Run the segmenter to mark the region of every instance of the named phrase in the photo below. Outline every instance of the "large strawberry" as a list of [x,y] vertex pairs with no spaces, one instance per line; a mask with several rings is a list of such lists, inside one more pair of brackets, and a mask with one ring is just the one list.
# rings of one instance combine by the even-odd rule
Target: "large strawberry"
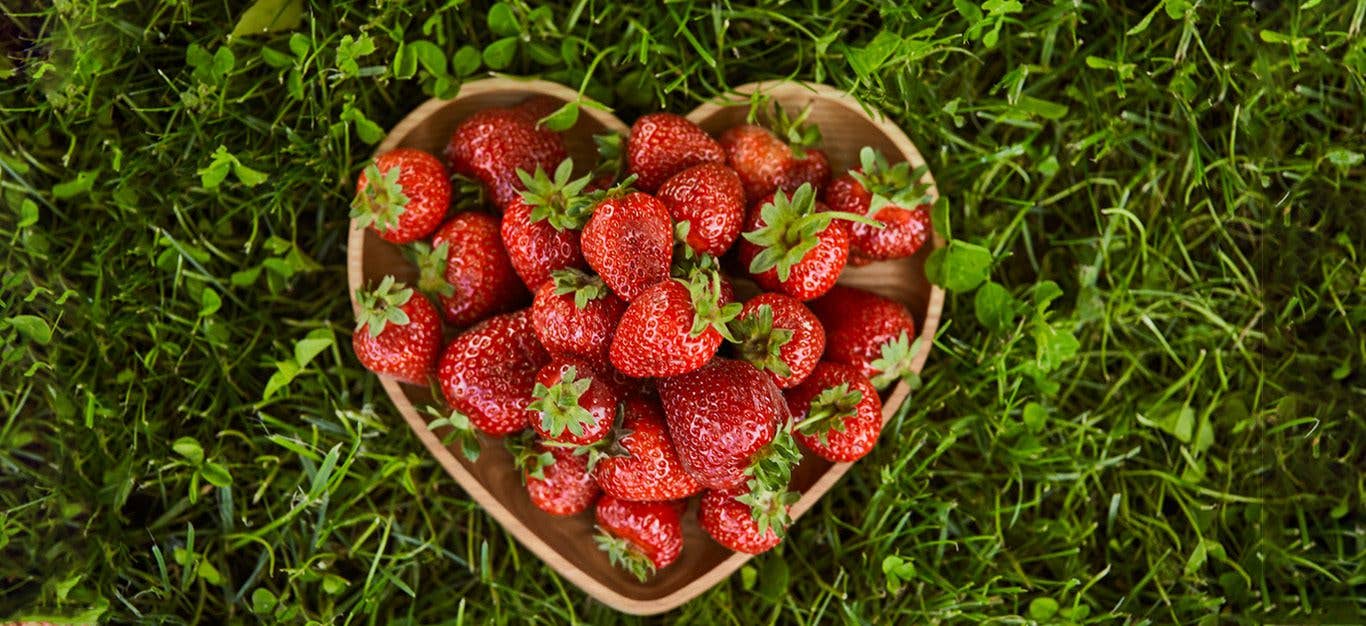
[[506,438],[505,445],[513,457],[514,466],[520,470],[531,500],[535,506],[548,513],[563,516],[573,515],[588,509],[600,491],[588,472],[587,461],[583,456],[575,455],[572,448],[547,445],[534,439],[529,432],[521,436]]
[[825,333],[819,321],[802,303],[788,296],[775,293],[763,293],[747,301],[739,316],[731,324],[731,329],[738,343],[736,350],[737,356],[759,368],[766,370],[780,388],[791,388],[802,382],[816,366],[825,348]]
[[385,240],[395,243],[409,243],[425,237],[440,225],[451,204],[452,186],[446,169],[437,158],[423,151],[409,148],[399,148],[380,155],[360,174],[350,216],[362,227],[369,227]]
[[644,193],[615,189],[598,203],[583,230],[581,241],[583,255],[587,262],[619,297],[629,302],[650,286],[669,277],[673,236],[672,225],[667,208],[653,197]]
[[880,389],[912,374],[911,368],[918,349],[925,349],[916,346],[916,325],[914,319],[902,304],[861,289],[841,285],[832,289],[823,297],[807,304],[824,325],[826,333],[826,360],[855,366]]
[[774,504],[774,513],[756,516],[751,505],[743,500],[749,495],[744,488],[726,490],[708,490],[702,496],[698,513],[699,525],[716,541],[727,548],[750,554],[761,554],[780,543],[786,527],[790,522],[787,509],[793,501],[792,495]]
[[362,365],[374,372],[393,377],[401,381],[421,385],[427,384],[435,365],[442,339],[439,315],[434,307],[426,298],[401,284],[391,276],[386,276],[374,290],[360,290],[356,296],[361,308],[357,315],[357,326],[353,336],[353,347]]
[[623,420],[611,444],[602,451],[594,451],[593,476],[605,493],[620,499],[635,501],[657,501],[682,499],[699,492],[702,488],[683,467],[667,434],[664,419],[653,399],[627,398],[621,405]]
[[519,170],[518,175],[526,190],[505,207],[501,230],[502,239],[513,266],[528,288],[534,290],[549,280],[553,271],[566,268],[587,269],[580,247],[580,233],[592,208],[590,199],[582,193],[589,182],[588,177],[572,180],[573,160],[567,159],[557,166],[552,177],[539,167],[531,175]]
[[870,147],[864,147],[860,153],[861,167],[837,178],[824,190],[823,201],[834,210],[865,215],[882,223],[881,228],[859,223],[851,225],[850,262],[855,258],[868,261],[902,258],[913,255],[929,238],[931,231],[927,190],[928,186],[920,181],[925,171],[924,166],[912,170],[909,163],[903,162],[891,166],[881,153]]
[[527,428],[526,407],[531,401],[537,373],[550,359],[532,331],[529,309],[490,318],[455,337],[447,346],[440,360],[438,374],[440,388],[449,405],[468,417],[472,424],[487,435],[504,436]]
[[861,215],[831,211],[815,198],[814,189],[805,183],[789,196],[780,191],[756,204],[750,212],[738,249],[738,257],[757,283],[766,290],[784,293],[802,301],[820,296],[835,284],[847,261],[849,230],[845,220],[875,223]]
[[498,219],[486,213],[466,212],[458,214],[437,230],[430,245],[420,242],[413,244],[420,272],[419,289],[437,296],[445,321],[458,326],[466,326],[491,315],[516,309],[527,301],[527,293],[510,262],[500,240]]
[[446,158],[456,173],[475,178],[483,183],[495,205],[502,210],[518,197],[518,193],[523,187],[516,171],[534,172],[537,168],[549,169],[559,164],[568,155],[561,136],[538,123],[538,109],[533,105],[526,108],[504,108],[484,109],[468,117],[457,126],[445,150]]
[[680,554],[683,544],[682,526],[679,512],[672,502],[629,502],[606,495],[598,501],[595,511],[596,522],[602,532],[596,539],[599,548],[607,553],[612,564],[624,569],[643,582],[659,570],[673,563]]
[[821,457],[834,462],[852,462],[865,456],[875,445],[882,427],[882,405],[876,389],[864,374],[856,367],[822,360],[805,382],[785,393],[794,423],[793,430],[795,439]]
[[578,445],[588,445],[603,439],[611,430],[615,419],[618,400],[618,389],[604,380],[599,380],[593,367],[583,360],[571,357],[552,357],[551,361],[538,372],[532,395],[533,400],[527,409],[529,423],[539,436],[550,441]]
[[674,175],[692,166],[704,163],[723,163],[726,157],[720,145],[700,127],[683,117],[669,113],[655,113],[642,116],[632,126],[627,143],[627,159],[628,173],[637,175],[636,187],[651,194]]
[[818,191],[829,181],[830,169],[828,159],[823,151],[815,147],[821,140],[819,129],[804,122],[811,109],[806,109],[795,119],[789,117],[781,108],[775,107],[777,115],[772,124],[776,133],[766,128],[751,123],[732,127],[721,134],[719,141],[726,154],[726,163],[737,172],[744,186],[747,199],[750,203],[779,190],[791,193],[803,184],[812,184]]
[[583,359],[602,371],[609,367],[609,348],[613,332],[627,305],[607,288],[600,278],[572,269],[563,269],[552,272],[552,281],[545,283],[537,290],[532,307],[533,327],[543,345],[553,355],[575,356]]
[[659,188],[656,197],[668,208],[670,216],[681,230],[685,222],[687,230],[683,235],[684,242],[698,253],[705,253],[719,257],[729,249],[739,235],[745,216],[745,198],[743,186],[733,170],[719,163],[705,163],[686,169],[672,177]]
[[703,274],[686,283],[677,279],[666,279],[655,284],[630,303],[620,320],[614,334],[610,350],[610,358],[613,366],[626,375],[636,377],[661,377],[681,374],[700,368],[715,355],[723,339],[731,335],[726,324],[739,313],[741,306],[737,303],[722,305],[718,299],[721,294],[720,275],[713,272],[709,283]]

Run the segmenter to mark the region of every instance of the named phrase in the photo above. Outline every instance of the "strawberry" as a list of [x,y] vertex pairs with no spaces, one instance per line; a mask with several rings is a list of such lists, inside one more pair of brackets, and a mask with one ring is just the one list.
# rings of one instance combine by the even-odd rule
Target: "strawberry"
[[539,120],[548,116],[561,108],[564,102],[553,97],[541,95],[531,97],[512,107],[513,110],[524,112],[534,120]]
[[534,172],[537,168],[550,168],[564,160],[567,154],[562,138],[559,134],[537,124],[539,110],[534,103],[524,109],[512,108],[484,109],[463,120],[456,128],[445,150],[445,157],[456,173],[478,179],[486,188],[495,205],[502,210],[517,198],[522,185],[516,171]]
[[805,382],[786,392],[787,403],[793,416],[795,439],[821,457],[834,462],[852,462],[865,456],[875,445],[882,427],[882,404],[876,388],[857,367],[822,360]]
[[613,332],[627,305],[607,289],[600,278],[572,269],[563,269],[552,272],[552,281],[544,284],[537,290],[532,307],[533,328],[541,342],[551,354],[580,357],[598,369],[605,370],[609,367],[609,348]]
[[437,158],[423,151],[409,148],[399,148],[380,155],[360,174],[350,216],[361,227],[369,227],[385,240],[394,243],[409,243],[425,237],[440,225],[451,203],[452,186],[446,169]]
[[745,199],[743,186],[733,170],[719,163],[705,163],[688,168],[668,179],[659,189],[656,196],[667,208],[671,217],[680,229],[687,224],[683,239],[696,252],[709,254],[719,257],[729,249],[739,235],[745,216]]
[[588,269],[580,248],[580,233],[592,208],[590,200],[582,194],[589,181],[587,177],[571,180],[573,161],[567,158],[558,165],[552,178],[539,167],[530,175],[520,170],[516,173],[526,189],[505,208],[501,231],[502,239],[513,266],[528,288],[534,291],[549,280],[553,271],[567,268]]
[[780,191],[756,204],[750,213],[738,250],[738,256],[756,282],[767,291],[781,292],[802,301],[818,297],[835,284],[848,259],[848,227],[843,220],[876,223],[860,215],[830,211],[815,198],[814,189],[805,183],[789,196]]
[[667,208],[653,197],[646,194],[616,189],[597,205],[582,232],[583,255],[587,262],[619,297],[629,302],[650,286],[669,277],[673,238],[672,225]]
[[879,389],[883,389],[897,380],[914,376],[911,367],[919,347],[914,319],[902,304],[861,289],[837,285],[821,298],[808,303],[811,309],[824,325],[826,333],[826,360],[856,366]]
[[638,501],[675,500],[688,497],[703,489],[683,467],[665,429],[664,419],[654,400],[639,398],[628,398],[621,405],[623,419],[612,443],[591,462],[594,479],[608,495],[625,500]]
[[760,554],[772,548],[781,542],[783,530],[790,521],[786,510],[794,499],[790,498],[783,500],[776,516],[764,516],[758,519],[753,515],[751,506],[741,500],[747,496],[744,488],[728,490],[707,490],[702,496],[698,514],[699,525],[716,541],[727,548],[750,554]]
[[550,359],[532,331],[530,312],[526,309],[490,318],[456,336],[447,346],[438,366],[438,381],[442,392],[449,405],[468,417],[469,421],[482,432],[491,436],[502,436],[522,430],[528,425],[525,410],[530,401],[537,373]]
[[617,388],[597,378],[594,368],[583,360],[571,357],[552,357],[549,363],[539,370],[532,394],[533,400],[527,409],[529,423],[541,438],[556,442],[587,446],[606,437],[613,426],[618,400]]
[[394,280],[393,276],[386,276],[374,290],[360,290],[356,296],[361,308],[357,315],[357,327],[353,335],[353,348],[363,366],[376,373],[390,376],[404,382],[421,385],[427,384],[435,365],[442,339],[439,314],[429,300]]
[[626,375],[636,377],[661,377],[681,374],[700,368],[715,355],[723,339],[731,336],[726,324],[739,313],[741,306],[737,303],[721,305],[718,300],[721,291],[720,274],[710,273],[712,279],[709,284],[700,276],[687,283],[677,279],[664,280],[647,289],[627,307],[616,328],[610,348],[610,358],[613,366]]
[[802,382],[816,366],[825,348],[825,332],[817,318],[800,302],[783,294],[765,293],[747,300],[739,316],[731,324],[731,329],[738,342],[736,353],[738,357],[767,372],[779,388],[791,388]]
[[608,554],[611,563],[627,571],[643,582],[659,570],[673,563],[680,554],[683,544],[682,526],[678,510],[669,502],[637,502],[623,501],[608,495],[600,499],[596,505],[595,517],[601,533],[595,538],[599,548]]
[[553,515],[564,516],[574,515],[586,510],[598,495],[600,491],[588,472],[586,458],[574,454],[573,448],[548,445],[544,442],[535,441],[529,432],[517,437],[510,437],[505,440],[505,445],[513,457],[514,467],[520,470],[531,501],[538,508]]
[[628,173],[637,175],[636,187],[648,193],[652,193],[673,176],[692,166],[704,163],[724,163],[726,156],[720,145],[702,129],[682,116],[669,113],[654,113],[639,117],[632,126],[627,143],[627,159]]
[[870,147],[864,147],[860,153],[861,167],[837,178],[827,187],[823,195],[824,202],[834,210],[865,215],[882,223],[882,229],[855,222],[851,227],[850,255],[861,260],[887,260],[912,256],[925,242],[931,234],[930,216],[927,203],[931,198],[926,192],[928,185],[919,182],[925,171],[924,166],[911,170],[909,163],[904,162],[891,166],[882,154]]
[[431,243],[415,242],[413,248],[420,271],[419,289],[436,296],[446,321],[457,326],[466,326],[489,316],[518,308],[526,302],[527,293],[517,276],[500,241],[498,219],[486,213],[467,212],[458,214],[437,230]]
[[775,107],[777,114],[773,124],[775,132],[752,123],[729,128],[720,135],[719,141],[726,154],[726,163],[736,171],[744,186],[747,200],[751,203],[778,190],[791,193],[803,184],[810,183],[818,192],[828,181],[831,173],[828,159],[824,152],[813,147],[821,142],[819,128],[804,124],[810,109],[806,109],[795,119],[789,118],[781,108]]
[[617,389],[618,396],[624,399],[635,398],[647,398],[657,400],[657,392],[651,378],[633,377],[622,373],[609,364],[606,368],[607,372],[604,376],[605,380]]

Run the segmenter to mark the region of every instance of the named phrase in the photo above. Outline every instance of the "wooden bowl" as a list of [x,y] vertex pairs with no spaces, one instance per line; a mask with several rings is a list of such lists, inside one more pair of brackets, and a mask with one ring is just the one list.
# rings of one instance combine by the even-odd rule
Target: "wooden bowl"
[[[416,408],[437,402],[428,390],[381,376],[382,385],[417,437],[463,489],[520,542],[561,575],[598,600],[618,610],[637,615],[657,614],[675,608],[725,579],[751,557],[717,545],[697,524],[695,500],[684,519],[684,550],[677,561],[644,584],[610,564],[591,539],[594,529],[592,511],[566,519],[540,512],[531,502],[500,441],[483,438],[480,460],[471,464],[455,448],[441,445],[442,432],[428,430],[428,418]],[[902,131],[875,111],[871,117],[854,98],[829,86],[784,82],[768,82],[744,85],[731,95],[702,105],[686,116],[713,134],[744,121],[750,93],[760,89],[791,112],[812,104],[809,120],[820,126],[833,171],[839,173],[857,164],[859,148],[870,144],[895,162],[899,157],[916,165],[924,163],[922,155]],[[573,89],[545,81],[493,78],[465,83],[454,100],[429,100],[403,119],[377,148],[377,153],[400,147],[420,148],[439,155],[457,123],[482,108],[511,105],[536,94],[567,101],[579,97]],[[839,282],[868,289],[905,303],[915,318],[924,342],[913,367],[918,373],[926,360],[942,309],[943,291],[926,280],[923,266],[931,250],[945,244],[936,232],[932,242],[911,258],[846,269]],[[356,289],[390,274],[411,284],[417,270],[401,256],[398,247],[353,224],[348,243],[348,270],[353,306]],[[808,453],[794,475],[792,488],[803,493],[791,512],[799,518],[849,470],[852,464],[832,464]],[[595,159],[592,135],[608,131],[626,133],[629,127],[609,113],[583,106],[578,124],[564,135],[568,150],[578,164],[587,165]],[[889,419],[908,396],[909,388],[902,383],[884,395],[884,420]]]

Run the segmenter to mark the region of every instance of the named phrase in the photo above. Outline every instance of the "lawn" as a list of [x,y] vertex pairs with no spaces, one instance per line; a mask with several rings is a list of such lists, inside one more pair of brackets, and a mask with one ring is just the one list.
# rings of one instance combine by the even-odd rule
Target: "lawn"
[[[0,0],[0,347],[0,615],[135,623],[253,622],[367,624],[636,622],[590,600],[513,541],[429,457],[351,350],[344,247],[352,182],[385,130],[426,98],[493,71],[555,79],[610,104],[623,119],[660,108],[680,112],[745,81],[784,77],[829,83],[890,114],[923,150],[949,204],[936,226],[956,243],[944,323],[918,391],[885,430],[879,448],[794,527],[787,543],[668,617],[683,623],[1348,623],[1366,620],[1366,423],[1366,248],[1366,36],[1366,0],[969,1],[630,3],[303,2],[300,16],[243,16],[250,2]],[[240,22],[274,32],[230,36]]]

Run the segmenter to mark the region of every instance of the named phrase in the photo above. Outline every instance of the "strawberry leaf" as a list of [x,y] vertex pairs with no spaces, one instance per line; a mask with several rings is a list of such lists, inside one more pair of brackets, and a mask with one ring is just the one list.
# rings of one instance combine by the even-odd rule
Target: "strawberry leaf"
[[514,467],[521,471],[524,484],[528,477],[540,480],[545,480],[544,469],[555,463],[555,458],[551,452],[542,449],[537,444],[534,431],[524,431],[518,435],[505,438],[504,445],[508,452],[512,455]]
[[913,389],[919,387],[919,377],[912,369],[913,363],[921,348],[922,338],[918,337],[912,343],[904,330],[898,337],[883,344],[880,350],[880,357],[872,362],[871,366],[879,372],[870,379],[878,389],[884,389],[898,380],[907,382]]
[[427,424],[428,430],[435,431],[439,428],[446,427],[452,429],[442,439],[442,444],[449,447],[454,444],[459,444],[462,454],[471,462],[477,461],[481,451],[477,432],[468,417],[459,411],[454,409],[448,414],[443,414],[437,407],[428,406],[425,411],[435,418]]
[[573,268],[565,268],[551,271],[551,275],[554,286],[554,293],[558,295],[573,293],[576,308],[585,309],[591,301],[602,298],[608,295],[610,291],[601,278]]
[[781,348],[791,341],[793,334],[792,329],[774,328],[774,315],[771,305],[763,304],[752,313],[731,322],[730,328],[737,341],[737,355],[762,370],[768,370],[781,378],[791,375],[790,366],[781,358]]
[[408,324],[410,320],[401,307],[409,301],[413,294],[413,290],[396,281],[392,275],[384,277],[379,285],[373,290],[357,290],[357,300],[361,306],[357,318],[357,332],[368,326],[370,336],[377,338],[390,323],[400,326]]
[[448,265],[448,254],[449,244],[444,242],[435,248],[426,242],[415,242],[410,247],[410,254],[414,263],[419,269],[418,289],[425,293],[447,297],[451,297],[455,294],[454,286],[450,284],[446,278],[446,272]]
[[700,271],[695,273],[687,280],[682,282],[688,289],[692,300],[695,313],[693,326],[690,333],[693,337],[701,335],[709,328],[713,328],[727,340],[736,342],[727,324],[737,316],[743,308],[740,303],[733,302],[725,305],[721,305],[722,290],[720,273],[713,271]]
[[593,381],[592,377],[577,378],[577,367],[571,366],[564,370],[558,383],[550,387],[537,382],[533,390],[533,400],[526,408],[540,413],[542,429],[552,437],[561,437],[566,430],[576,436],[582,436],[588,426],[593,424],[595,420],[591,412],[580,405],[580,398],[587,392]]
[[624,538],[614,536],[602,529],[594,538],[600,550],[606,552],[612,565],[620,568],[632,574],[641,582],[647,581],[657,571],[654,563],[631,542]]
[[862,392],[850,389],[847,382],[836,386],[824,389],[811,403],[804,418],[794,428],[803,435],[817,436],[823,445],[828,443],[829,432],[844,432],[846,419],[856,415],[858,405],[863,399]]
[[362,227],[373,226],[382,232],[398,227],[400,217],[404,211],[409,199],[399,183],[399,177],[403,168],[395,166],[382,173],[373,162],[364,169],[366,185],[353,199],[350,216]]
[[742,235],[762,250],[752,259],[749,270],[754,275],[775,269],[780,282],[789,279],[791,269],[819,244],[819,237],[836,218],[862,223],[881,228],[884,224],[864,216],[846,212],[828,211],[817,211],[814,186],[804,182],[790,197],[781,190],[776,191],[772,200],[760,207],[762,226]]
[[582,193],[591,180],[590,175],[572,180],[573,164],[572,158],[567,158],[558,165],[552,177],[539,166],[532,175],[519,168],[516,172],[525,188],[521,193],[523,199],[531,208],[531,222],[546,221],[558,231],[582,229],[589,216],[594,203],[592,198]]

